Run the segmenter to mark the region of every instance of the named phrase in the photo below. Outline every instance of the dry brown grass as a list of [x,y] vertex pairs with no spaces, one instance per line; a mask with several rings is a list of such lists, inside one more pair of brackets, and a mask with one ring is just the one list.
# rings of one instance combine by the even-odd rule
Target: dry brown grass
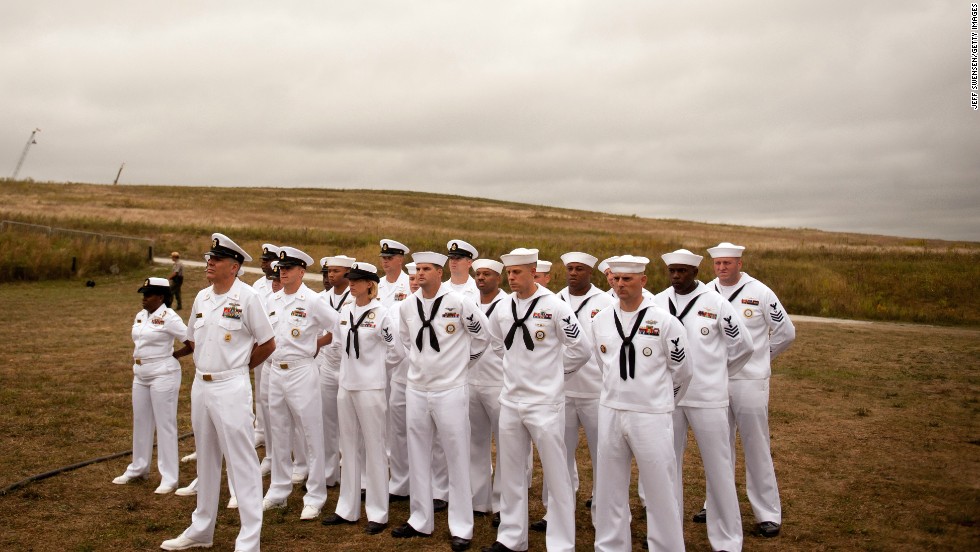
[[[890,324],[851,326],[800,322],[797,344],[777,362],[771,388],[773,447],[784,508],[784,533],[773,541],[747,535],[744,550],[968,550],[980,542],[980,423],[980,330]],[[0,285],[0,343],[0,463],[4,468],[0,486],[63,465],[129,448],[131,439],[129,326],[140,302],[136,290],[145,273],[107,278],[92,290],[72,281]],[[153,550],[187,526],[194,499],[151,494],[159,475],[142,484],[115,486],[109,482],[126,468],[127,457],[54,477],[0,497],[0,546],[9,550]],[[397,541],[386,534],[368,538],[359,527],[328,528],[298,521],[302,495],[295,491],[285,512],[268,515],[263,526],[263,550],[447,550],[445,513],[437,516],[436,537],[426,540]],[[693,440],[687,456],[685,490],[687,519],[700,507],[704,484]],[[215,550],[232,550],[238,522],[236,511],[220,510]],[[179,418],[179,432],[189,431],[190,361],[185,359]],[[591,550],[593,533],[580,495],[578,550]],[[703,525],[685,524],[688,550],[709,550]],[[478,518],[474,546],[487,545],[495,538],[487,520]],[[189,298],[203,282],[201,272],[193,268],[184,285]],[[744,476],[738,476],[746,531],[754,522],[744,496]],[[394,504],[390,520],[394,525],[407,519],[407,505]],[[539,475],[532,493],[532,516],[541,515]],[[644,531],[642,512],[634,497],[635,535]],[[544,549],[543,536],[531,533],[531,549]],[[181,480],[186,484],[193,476],[193,465],[183,465]],[[591,472],[582,472],[582,487],[588,488]],[[327,512],[336,502],[336,489],[331,489]],[[194,447],[190,439],[181,443],[182,454]]]

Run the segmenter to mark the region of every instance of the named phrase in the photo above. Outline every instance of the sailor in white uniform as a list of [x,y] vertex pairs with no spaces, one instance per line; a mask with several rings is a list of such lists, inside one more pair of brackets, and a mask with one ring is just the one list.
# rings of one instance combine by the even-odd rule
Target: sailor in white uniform
[[673,414],[675,451],[678,471],[676,494],[679,511],[683,512],[683,490],[682,467],[688,428],[693,429],[704,467],[707,490],[707,528],[709,542],[714,550],[741,551],[743,540],[741,519],[736,492],[728,425],[728,378],[741,370],[752,355],[752,338],[729,302],[696,279],[702,257],[683,249],[661,256],[669,272],[671,285],[655,297],[656,304],[676,316],[686,329],[693,366],[692,379],[680,389],[678,405]]

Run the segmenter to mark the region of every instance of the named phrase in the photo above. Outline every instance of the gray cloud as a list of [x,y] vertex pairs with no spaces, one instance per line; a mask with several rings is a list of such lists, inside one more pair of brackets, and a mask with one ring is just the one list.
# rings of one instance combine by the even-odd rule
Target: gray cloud
[[0,24],[0,155],[12,168],[32,127],[44,129],[20,176],[38,179],[110,182],[124,160],[123,182],[204,185],[320,186],[417,189],[623,213],[752,225],[809,227],[922,237],[977,240],[980,120],[969,104],[969,8],[962,2],[706,2],[690,4],[536,1],[516,3],[404,2],[172,3],[158,5],[96,0],[78,5],[41,1],[10,6]]

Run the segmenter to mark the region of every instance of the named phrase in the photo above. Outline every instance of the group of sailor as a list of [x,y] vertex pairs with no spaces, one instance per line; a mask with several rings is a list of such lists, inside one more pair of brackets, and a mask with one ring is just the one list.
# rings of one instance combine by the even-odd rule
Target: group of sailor
[[[391,529],[394,538],[431,537],[437,512],[446,508],[451,550],[470,549],[475,516],[490,516],[498,537],[484,552],[527,551],[529,530],[544,531],[548,551],[574,551],[579,433],[584,433],[594,476],[587,494],[597,550],[631,550],[629,488],[634,458],[647,521],[646,547],[652,550],[684,550],[682,465],[689,427],[693,432],[705,471],[706,499],[693,521],[705,523],[712,550],[741,551],[743,532],[735,481],[735,439],[740,434],[745,455],[746,487],[759,535],[778,536],[783,519],[769,442],[768,409],[771,359],[788,348],[796,330],[774,292],[742,270],[743,247],[725,242],[709,249],[716,278],[707,285],[697,279],[703,256],[683,249],[661,255],[671,285],[655,295],[646,289],[648,258],[626,254],[602,260],[578,250],[561,255],[568,285],[556,294],[547,288],[552,266],[533,249],[518,248],[496,259],[480,258],[476,247],[460,239],[449,240],[444,251],[411,252],[403,242],[380,240],[380,267],[341,254],[315,259],[295,246],[262,245],[263,277],[249,287],[238,278],[250,255],[227,236],[215,233],[206,259],[209,287],[197,294],[184,335],[166,334],[186,343],[173,357],[194,353],[195,374],[191,395],[198,480],[180,494],[198,494],[189,529],[160,545],[165,551],[211,546],[216,518],[222,456],[242,523],[235,550],[258,551],[263,511],[285,507],[294,484],[306,483],[300,520],[316,520],[327,526],[358,523],[364,503],[367,535],[387,530],[390,501],[409,501],[409,518]],[[543,476],[544,519],[529,520],[528,493],[533,449],[538,452]],[[148,473],[149,453],[144,443],[127,472],[128,480]],[[321,519],[328,488],[340,484],[336,510]],[[321,271],[324,291],[314,292],[302,281],[307,270]],[[170,458],[162,487],[177,487]],[[608,292],[592,284],[596,269],[605,274]],[[266,457],[260,463],[255,446],[265,444]],[[262,476],[269,473],[271,482],[262,496]],[[249,378],[249,369],[255,372],[255,394]],[[511,294],[500,288],[505,277]]]

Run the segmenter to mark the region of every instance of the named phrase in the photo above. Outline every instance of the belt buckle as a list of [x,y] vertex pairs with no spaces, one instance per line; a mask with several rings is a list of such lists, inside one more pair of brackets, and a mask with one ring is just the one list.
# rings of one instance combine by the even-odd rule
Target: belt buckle
[[286,370],[289,368],[289,364],[287,363],[280,363],[279,366],[280,369]]
[[213,381],[213,377],[212,374],[208,373],[209,374],[204,374],[202,377],[203,380],[209,382]]

